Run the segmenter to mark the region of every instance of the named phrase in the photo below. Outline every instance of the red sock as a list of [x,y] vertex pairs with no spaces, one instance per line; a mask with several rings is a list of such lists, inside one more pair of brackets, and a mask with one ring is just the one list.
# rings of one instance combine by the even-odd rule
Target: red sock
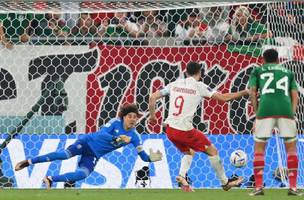
[[263,182],[264,166],[265,165],[264,158],[264,153],[254,153],[254,159],[253,164],[254,170],[255,184],[255,188],[262,188],[263,186]]
[[298,158],[297,153],[290,153],[287,158],[288,174],[290,188],[295,189],[296,189],[297,185],[297,181],[298,167]]

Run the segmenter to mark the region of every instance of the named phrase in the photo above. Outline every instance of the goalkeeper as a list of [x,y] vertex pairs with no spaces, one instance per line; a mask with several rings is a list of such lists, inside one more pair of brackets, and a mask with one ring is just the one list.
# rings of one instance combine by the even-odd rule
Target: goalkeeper
[[97,132],[81,136],[75,143],[69,146],[66,150],[54,152],[45,155],[39,156],[26,160],[24,160],[16,164],[15,169],[17,171],[29,166],[37,163],[48,162],[56,160],[65,160],[77,155],[81,155],[81,158],[78,163],[78,169],[74,172],[66,173],[61,175],[51,176],[46,176],[43,180],[47,188],[51,188],[53,182],[58,182],[77,181],[85,178],[93,171],[98,159],[106,154],[131,143],[137,150],[138,154],[143,161],[150,162],[158,161],[162,159],[162,155],[161,151],[153,152],[151,148],[149,156],[143,149],[141,138],[135,128],[138,118],[138,107],[134,104],[129,104],[122,107],[118,118],[114,118],[107,123]]

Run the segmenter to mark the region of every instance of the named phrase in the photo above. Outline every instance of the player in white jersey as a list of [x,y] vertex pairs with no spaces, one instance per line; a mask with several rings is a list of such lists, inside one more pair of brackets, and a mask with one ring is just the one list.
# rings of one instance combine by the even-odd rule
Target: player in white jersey
[[166,132],[168,138],[184,155],[182,159],[179,174],[176,179],[184,191],[193,191],[186,180],[186,174],[190,167],[195,152],[203,152],[207,154],[211,164],[225,191],[229,190],[232,187],[238,185],[242,182],[243,178],[241,176],[237,179],[228,179],[226,175],[217,150],[207,137],[201,132],[193,127],[193,118],[199,104],[202,102],[203,98],[210,98],[226,102],[249,94],[248,90],[244,90],[236,93],[228,93],[222,94],[212,90],[201,81],[201,65],[191,61],[187,66],[186,72],[188,77],[183,79],[179,79],[169,84],[162,89],[152,94],[149,101],[150,121],[156,123],[155,109],[156,101],[161,98],[168,95],[170,96],[169,115],[165,122],[167,123]]

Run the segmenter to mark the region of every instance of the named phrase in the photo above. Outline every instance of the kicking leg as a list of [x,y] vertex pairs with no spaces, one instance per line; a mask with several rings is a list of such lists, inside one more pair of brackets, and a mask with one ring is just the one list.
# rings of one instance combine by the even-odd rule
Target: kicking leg
[[236,180],[230,179],[229,180],[225,173],[225,171],[217,150],[213,145],[211,145],[206,149],[205,153],[207,154],[212,167],[214,169],[217,176],[221,183],[223,190],[227,191],[233,187],[239,185],[243,180],[243,178],[242,177],[238,177]]

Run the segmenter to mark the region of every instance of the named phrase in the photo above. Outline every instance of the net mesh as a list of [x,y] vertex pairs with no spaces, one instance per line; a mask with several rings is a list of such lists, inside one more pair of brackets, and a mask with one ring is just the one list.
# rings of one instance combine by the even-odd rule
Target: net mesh
[[[304,5],[302,1],[234,2],[176,2],[164,3],[88,2],[50,1],[40,2],[5,1],[0,3],[0,101],[0,142],[7,141],[1,155],[0,185],[5,187],[28,188],[42,188],[41,179],[46,175],[53,175],[75,170],[77,166],[77,157],[66,161],[41,164],[19,172],[14,172],[14,166],[18,161],[53,151],[63,149],[74,142],[78,135],[96,131],[112,118],[117,116],[120,105],[133,102],[138,104],[141,116],[136,130],[142,134],[145,149],[154,148],[160,149],[165,155],[164,159],[160,162],[150,164],[142,162],[132,147],[126,147],[111,153],[100,159],[93,173],[83,181],[70,185],[85,188],[125,188],[140,187],[169,188],[176,187],[175,178],[179,170],[181,154],[166,138],[162,124],[168,113],[168,99],[157,103],[158,124],[149,124],[148,107],[149,94],[180,77],[184,77],[186,64],[191,60],[200,62],[203,66],[203,82],[220,92],[235,92],[247,88],[250,71],[262,63],[261,54],[265,48],[276,48],[279,52],[281,62],[295,73],[300,93],[300,98],[297,115],[299,132],[304,128],[303,76],[304,44]],[[207,134],[218,149],[228,176],[239,175],[247,178],[241,187],[253,187],[252,176],[253,142],[251,131],[255,117],[247,97],[227,103],[219,103],[213,100],[204,100],[198,109],[194,119],[195,127]],[[265,183],[267,187],[286,187],[286,182],[273,175],[285,170],[275,170],[280,166],[286,166],[286,157],[281,140],[272,138],[267,151],[265,174]],[[220,185],[205,155],[199,154],[195,158],[188,175],[194,187],[219,187]],[[229,162],[230,153],[237,149],[244,150],[248,156],[248,166],[236,170]],[[299,134],[299,159],[303,156],[303,137]],[[304,185],[303,164],[300,162],[299,185]],[[59,183],[55,187],[62,188],[65,184]],[[277,161],[282,157],[282,164]]]

